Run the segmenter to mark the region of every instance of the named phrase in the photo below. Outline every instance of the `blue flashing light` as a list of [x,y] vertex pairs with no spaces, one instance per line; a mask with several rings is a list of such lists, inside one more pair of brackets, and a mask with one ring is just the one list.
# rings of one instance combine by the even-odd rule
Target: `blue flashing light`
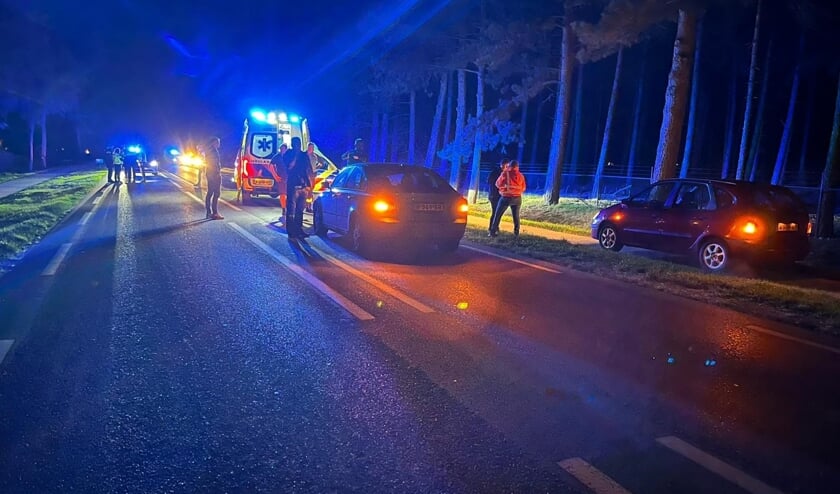
[[293,114],[289,116],[289,118],[290,122],[295,123],[299,123],[301,119],[300,120],[300,116]]
[[168,154],[172,156],[178,156],[181,154],[179,150],[174,148],[170,148],[168,151]]
[[264,111],[260,110],[253,110],[251,113],[251,117],[259,121],[264,122],[268,119]]
[[143,150],[142,149],[139,145],[132,145],[127,148],[128,152],[133,153],[139,153]]

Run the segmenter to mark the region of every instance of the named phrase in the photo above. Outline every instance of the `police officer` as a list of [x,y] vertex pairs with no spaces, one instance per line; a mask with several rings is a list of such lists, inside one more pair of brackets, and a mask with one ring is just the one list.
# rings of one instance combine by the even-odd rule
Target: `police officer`
[[303,230],[303,215],[306,205],[306,201],[312,185],[310,180],[311,168],[309,157],[301,148],[302,143],[300,137],[292,137],[291,146],[283,158],[287,168],[287,193],[286,228],[289,239],[302,239],[309,236]]
[[[121,183],[120,178],[119,180],[121,169],[124,165],[124,161],[121,148],[115,147],[112,153],[111,165],[109,167],[109,183]],[[113,180],[111,175],[113,171],[114,175]]]
[[206,218],[209,219],[220,220],[225,218],[218,213],[218,202],[221,191],[221,159],[219,151],[220,141],[219,137],[213,137],[209,142],[205,157],[206,165],[206,172],[207,190],[205,198]]

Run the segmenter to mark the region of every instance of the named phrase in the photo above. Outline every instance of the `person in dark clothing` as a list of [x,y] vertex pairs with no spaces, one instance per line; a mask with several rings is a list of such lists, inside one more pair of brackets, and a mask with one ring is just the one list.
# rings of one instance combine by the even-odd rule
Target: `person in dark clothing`
[[306,201],[312,185],[310,180],[311,168],[309,157],[301,148],[302,143],[300,138],[294,137],[291,141],[291,147],[284,156],[284,160],[287,170],[287,193],[286,228],[289,239],[302,239],[308,237],[303,228],[303,215],[306,205]]
[[210,140],[206,154],[206,170],[207,192],[205,198],[206,218],[216,220],[225,219],[218,212],[218,202],[221,190],[221,160],[219,151],[220,141],[219,137],[215,137]]
[[489,191],[488,197],[491,207],[491,214],[488,228],[489,232],[489,236],[494,236],[498,234],[498,230],[494,230],[493,223],[501,196],[497,187],[496,188],[496,183],[504,168],[509,165],[510,161],[511,160],[505,159],[501,161],[500,166],[493,169],[489,174],[487,182]]
[[350,165],[358,163],[363,163],[368,161],[368,154],[363,139],[357,138],[354,142],[354,148],[345,152],[342,156],[342,159],[346,165]]
[[287,206],[287,196],[286,192],[287,172],[286,166],[284,160],[285,155],[288,151],[288,145],[283,143],[276,154],[272,157],[270,162],[274,170],[275,185],[278,195],[280,207],[282,212],[279,221],[285,224],[286,220],[285,213]]

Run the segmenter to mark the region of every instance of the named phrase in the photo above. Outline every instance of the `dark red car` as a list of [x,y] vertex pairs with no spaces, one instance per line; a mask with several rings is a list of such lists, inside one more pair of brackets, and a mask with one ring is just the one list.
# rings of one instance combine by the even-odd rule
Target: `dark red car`
[[660,181],[620,203],[601,210],[592,220],[591,233],[604,249],[618,251],[625,245],[669,252],[696,255],[702,268],[712,271],[724,270],[733,256],[753,261],[765,261],[789,263],[803,259],[808,254],[811,225],[806,207],[798,197],[785,187],[747,182],[681,179]]

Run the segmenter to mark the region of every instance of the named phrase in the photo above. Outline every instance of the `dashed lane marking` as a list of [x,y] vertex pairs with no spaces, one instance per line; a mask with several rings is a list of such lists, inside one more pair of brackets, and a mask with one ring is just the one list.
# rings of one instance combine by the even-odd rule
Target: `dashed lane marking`
[[740,470],[709,454],[674,436],[656,438],[657,442],[731,482],[752,494],[782,494],[780,491],[768,485]]
[[93,214],[92,210],[89,212],[85,213],[82,217],[79,222],[79,225],[85,225],[90,219]]
[[596,494],[630,494],[630,491],[626,490],[614,480],[579,457],[575,457],[558,462],[561,467]]
[[376,288],[397,299],[417,310],[422,313],[434,313],[434,309],[396,289],[368,275],[346,263],[326,253],[319,249],[312,247],[320,256],[351,274],[370,284]]
[[247,240],[259,248],[311,286],[332,300],[356,318],[360,320],[373,320],[375,317],[336,291],[331,288],[308,272],[279,253],[234,222],[229,222],[227,225]]
[[765,328],[755,325],[746,325],[745,327],[748,329],[765,334],[792,341],[809,346],[827,351],[836,354],[840,354],[840,349],[808,340]]
[[63,243],[60,247],[50,262],[45,268],[42,272],[42,276],[53,276],[57,271],[72,246],[72,243]]
[[11,347],[14,343],[14,340],[10,339],[0,340],[0,363],[1,365],[4,359]]
[[520,264],[536,269],[556,274],[562,274],[562,271],[538,264],[503,255],[473,246],[462,245],[461,247],[488,255]]

